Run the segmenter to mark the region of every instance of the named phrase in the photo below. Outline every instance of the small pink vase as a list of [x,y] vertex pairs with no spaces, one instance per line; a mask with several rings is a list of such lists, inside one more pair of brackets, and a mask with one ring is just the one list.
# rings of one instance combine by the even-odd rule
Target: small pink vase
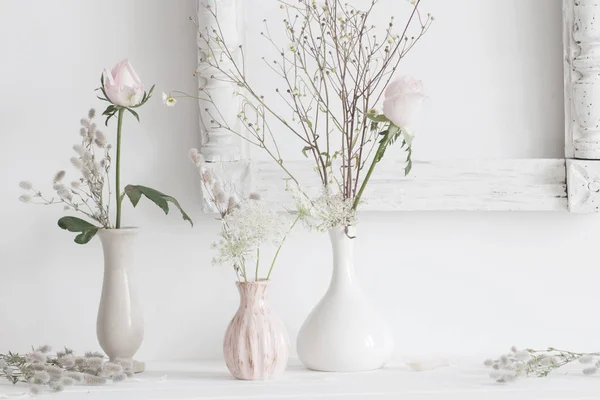
[[267,301],[269,281],[264,280],[255,282],[236,282],[240,296],[240,305],[228,327],[225,334],[223,349],[226,365],[233,376],[238,379],[247,380],[268,380],[277,378],[283,373],[286,367],[289,354],[289,338],[285,327],[280,319],[272,313]]

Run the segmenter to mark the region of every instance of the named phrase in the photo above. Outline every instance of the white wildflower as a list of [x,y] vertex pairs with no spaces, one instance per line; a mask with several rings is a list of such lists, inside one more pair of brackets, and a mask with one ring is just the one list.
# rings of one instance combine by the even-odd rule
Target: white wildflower
[[167,94],[163,92],[162,95],[162,100],[163,104],[169,107],[172,107],[176,105],[177,101],[176,99],[169,94]]
[[523,351],[519,351],[515,352],[515,358],[520,361],[527,361],[530,359],[530,355],[528,351],[524,350]]
[[19,201],[24,202],[22,203],[27,203],[31,202],[32,198],[30,195],[24,194],[20,196],[19,197]]
[[107,373],[109,375],[117,374],[122,372],[123,371],[123,367],[119,364],[110,362],[105,362],[102,368],[103,372]]
[[43,346],[40,346],[35,350],[43,353],[49,353],[52,349],[53,348],[49,345],[41,345]]
[[57,190],[57,194],[63,199],[69,201],[71,201],[73,198],[72,193],[67,189],[63,187],[62,189]]
[[60,381],[61,384],[65,386],[71,386],[77,383],[73,378],[69,377],[63,377]]
[[84,165],[83,165],[82,161],[79,158],[73,157],[70,160],[70,161],[74,167],[80,170],[82,169]]
[[74,181],[72,182],[71,183],[71,187],[74,189],[79,189],[81,184],[79,181]]
[[63,356],[58,359],[58,363],[62,366],[66,368],[69,368],[75,365],[75,360],[73,356],[69,354]]
[[113,376],[112,379],[115,382],[119,382],[123,381],[127,379],[127,374],[125,373],[120,373]]
[[84,381],[84,376],[82,373],[73,371],[68,371],[66,372],[65,373],[65,377],[69,378],[74,380],[75,382],[80,383]]
[[201,166],[204,162],[204,158],[202,154],[195,148],[191,148],[193,149],[190,149],[189,154],[190,159],[198,166]]
[[106,384],[106,378],[93,375],[87,373],[83,375],[83,381],[85,384],[94,386],[95,385],[102,385]]
[[90,120],[94,118],[95,117],[95,113],[96,113],[95,109],[91,108],[88,112],[88,117]]
[[55,174],[53,181],[53,183],[60,183],[64,178],[66,174],[64,170],[62,170]]
[[286,232],[286,220],[274,211],[267,209],[265,205],[257,201],[244,201],[223,218],[223,230],[220,240],[212,245],[219,252],[215,260],[217,264],[232,264],[236,266],[241,264],[247,259],[253,257],[257,249],[266,244],[271,243],[275,245],[280,244]]
[[88,119],[82,119],[81,118],[80,123],[83,127],[89,127],[90,123]]
[[97,125],[93,123],[89,125],[88,129],[88,133],[90,137],[95,134],[97,126],[95,126]]
[[256,193],[255,194],[254,192],[249,194],[249,199],[252,200],[261,200],[261,198],[260,194]]
[[60,392],[64,390],[64,386],[62,384],[58,383],[52,383],[51,382],[50,387],[54,392]]
[[583,371],[582,371],[584,375],[592,375],[596,374],[597,370],[597,368],[595,367],[590,367],[583,369]]
[[585,364],[590,364],[594,361],[594,357],[590,355],[582,355],[578,360],[580,363]]
[[44,369],[50,376],[55,377],[61,377],[63,373],[63,369],[59,367],[52,365],[46,365],[44,368]]
[[23,181],[19,182],[19,187],[25,190],[31,190],[33,186],[31,182],[27,181]]
[[75,145],[74,144],[73,149],[80,157],[83,156],[84,153],[85,155],[86,149],[81,145]]
[[63,184],[57,183],[59,184],[54,184],[53,187],[54,190],[57,191],[65,189],[65,186]]
[[106,146],[107,142],[107,140],[104,134],[100,131],[96,131],[96,137],[94,142],[98,147],[103,148]]
[[328,231],[337,227],[346,227],[356,225],[357,221],[356,211],[353,208],[353,203],[352,199],[345,199],[341,193],[331,195],[325,190],[322,195],[313,200],[312,216],[317,220],[316,229],[323,232]]
[[48,360],[47,359],[46,355],[40,352],[36,351],[34,352],[29,354],[28,357],[29,358],[31,362],[38,363],[44,363]]
[[51,378],[49,374],[45,371],[35,371],[33,375],[36,384],[44,384],[49,382]]

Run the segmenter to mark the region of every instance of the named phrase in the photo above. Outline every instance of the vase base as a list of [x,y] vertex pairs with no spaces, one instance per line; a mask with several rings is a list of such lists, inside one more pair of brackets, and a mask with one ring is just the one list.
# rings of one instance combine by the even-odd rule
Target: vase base
[[145,371],[145,362],[140,361],[136,360],[133,360],[133,365],[132,369],[134,373],[141,373]]
[[363,372],[374,371],[385,368],[387,363],[380,365],[376,366],[370,365],[372,366],[328,366],[320,366],[308,365],[305,363],[305,367],[310,370],[319,372],[330,373],[336,373],[334,372],[342,373]]

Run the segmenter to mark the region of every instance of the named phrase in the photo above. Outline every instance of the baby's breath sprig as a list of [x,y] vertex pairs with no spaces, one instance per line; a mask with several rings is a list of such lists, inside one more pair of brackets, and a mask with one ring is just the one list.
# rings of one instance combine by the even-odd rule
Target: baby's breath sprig
[[531,375],[535,375],[539,377],[546,377],[552,372],[566,365],[577,361],[584,366],[581,372],[585,375],[595,375],[600,367],[600,352],[590,353],[581,353],[558,349],[550,347],[545,350],[539,350],[531,349],[519,350],[513,346],[510,352],[502,355],[497,359],[488,359],[483,362],[485,366],[492,369],[489,377],[499,383],[505,383],[513,381],[520,377],[525,377]]

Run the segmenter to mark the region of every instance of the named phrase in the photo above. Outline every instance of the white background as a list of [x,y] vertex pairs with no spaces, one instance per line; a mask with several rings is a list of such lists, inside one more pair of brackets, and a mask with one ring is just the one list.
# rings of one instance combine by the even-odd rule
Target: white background
[[[0,89],[0,176],[3,187],[0,208],[2,226],[0,254],[0,351],[23,351],[42,342],[82,350],[97,349],[95,322],[102,277],[102,258],[99,240],[81,247],[55,225],[63,211],[18,203],[18,180],[35,181],[40,189],[50,189],[52,176],[58,169],[69,168],[70,147],[78,141],[78,122],[92,105],[100,110],[103,104],[94,97],[101,70],[128,56],[146,84],[156,83],[158,93],[172,89],[195,91],[195,30],[186,19],[195,13],[195,0],[2,0],[0,19]],[[501,352],[514,344],[525,347],[555,346],[592,351],[600,349],[600,321],[594,316],[598,297],[597,244],[600,222],[596,216],[549,213],[426,213],[371,213],[362,215],[356,258],[358,272],[366,292],[391,321],[397,338],[397,355]],[[437,23],[406,65],[406,71],[424,79],[430,98],[414,152],[419,159],[462,157],[561,157],[563,147],[560,0],[428,0]],[[123,181],[151,186],[177,197],[197,223],[193,230],[174,212],[168,216],[143,200],[136,211],[125,205],[125,224],[143,226],[137,269],[139,290],[145,310],[146,336],[138,357],[145,359],[189,359],[220,358],[223,332],[238,303],[232,270],[212,266],[209,244],[216,236],[219,223],[200,213],[198,180],[186,153],[190,147],[199,146],[196,103],[182,100],[174,110],[163,107],[158,95],[141,110],[141,125],[129,117],[125,124]],[[293,342],[303,320],[328,285],[331,259],[327,236],[297,230],[284,249],[272,285],[272,305],[287,325]],[[268,0],[249,1],[249,55],[260,55],[255,36],[265,15],[278,27],[278,7]],[[268,78],[255,68],[255,79],[264,83]],[[406,14],[403,1],[396,20]],[[103,131],[114,136],[114,124]],[[270,6],[262,12],[257,5]]]

